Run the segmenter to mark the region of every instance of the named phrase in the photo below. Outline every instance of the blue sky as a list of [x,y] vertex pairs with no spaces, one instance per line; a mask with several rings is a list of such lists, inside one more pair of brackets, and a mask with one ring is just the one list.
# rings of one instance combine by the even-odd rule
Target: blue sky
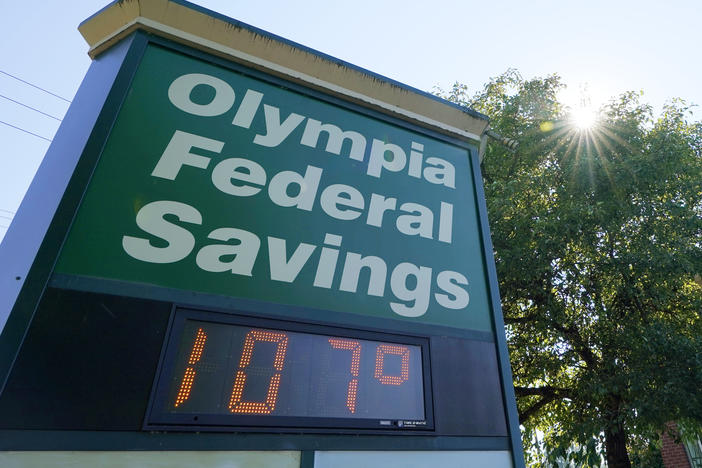
[[[488,2],[436,0],[432,2],[359,0],[353,2],[248,0],[199,0],[195,3],[428,92],[436,85],[447,88],[455,81],[465,82],[475,92],[491,77],[515,67],[526,78],[558,73],[568,86],[561,99],[574,106],[585,88],[593,104],[599,104],[626,90],[644,90],[644,99],[659,109],[665,101],[677,96],[702,105],[702,2],[695,0],[650,1],[646,0],[531,1],[495,0]],[[76,28],[80,22],[104,6],[108,1],[0,0],[0,71],[11,74],[65,98],[72,99],[90,63],[86,45]],[[0,123],[0,239],[2,238],[50,142]],[[11,102],[9,98],[61,119],[68,107],[68,103],[0,73],[0,116],[0,120],[51,140],[60,122]],[[695,118],[702,121],[702,110],[696,109]]]

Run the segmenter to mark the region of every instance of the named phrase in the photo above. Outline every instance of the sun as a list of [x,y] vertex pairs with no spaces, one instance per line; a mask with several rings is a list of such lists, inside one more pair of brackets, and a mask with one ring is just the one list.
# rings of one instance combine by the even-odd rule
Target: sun
[[576,128],[582,131],[588,130],[592,129],[595,125],[597,121],[597,114],[596,110],[592,107],[587,106],[575,107],[571,112],[571,117],[572,121]]
[[579,82],[572,86],[565,87],[559,91],[557,98],[563,105],[568,117],[568,127],[576,131],[581,132],[592,131],[601,124],[599,109],[607,100],[609,96],[613,94],[613,89],[610,83],[600,81],[594,84],[587,82]]

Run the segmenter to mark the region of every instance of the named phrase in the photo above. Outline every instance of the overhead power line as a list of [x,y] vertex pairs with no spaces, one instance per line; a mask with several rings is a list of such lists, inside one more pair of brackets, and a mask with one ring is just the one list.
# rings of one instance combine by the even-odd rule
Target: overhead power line
[[2,70],[0,70],[0,74],[1,73],[21,82],[33,87],[53,96],[65,101],[71,104],[71,100],[65,98],[59,95],[38,86],[34,84],[24,80],[18,77],[6,72]]
[[11,220],[14,218],[10,216],[6,216],[2,214],[0,214],[0,218]]
[[17,212],[9,210],[0,208],[0,211],[6,212],[14,215]]
[[20,131],[24,132],[44,140],[51,142],[52,140],[32,132],[16,126],[0,120],[0,123],[13,128]]
[[18,101],[15,100],[9,97],[0,94],[0,98],[3,98],[17,104],[34,111],[58,121],[61,121],[62,119],[44,112],[35,108]]

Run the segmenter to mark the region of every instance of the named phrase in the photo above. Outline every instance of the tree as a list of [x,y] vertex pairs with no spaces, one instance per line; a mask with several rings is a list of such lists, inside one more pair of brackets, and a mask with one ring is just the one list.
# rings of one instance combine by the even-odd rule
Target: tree
[[457,83],[444,97],[489,115],[492,129],[521,143],[515,153],[496,142],[489,142],[482,169],[524,444],[530,464],[537,464],[540,444],[545,449],[549,464],[566,457],[577,466],[599,466],[601,453],[610,468],[629,467],[655,455],[656,441],[666,422],[672,420],[700,428],[702,419],[702,123],[688,123],[688,108],[683,101],[672,102],[655,120],[650,107],[641,103],[639,93],[626,93],[603,107],[597,127],[580,131],[568,122],[567,111],[556,97],[562,85],[557,75],[526,81],[512,70],[490,81],[482,91],[470,97],[466,86]]

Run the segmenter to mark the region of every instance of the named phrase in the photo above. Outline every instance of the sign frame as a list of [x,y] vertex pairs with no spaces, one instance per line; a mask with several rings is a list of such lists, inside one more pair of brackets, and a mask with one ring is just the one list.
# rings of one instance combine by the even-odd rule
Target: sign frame
[[[315,450],[419,450],[510,450],[514,467],[524,467],[519,427],[499,295],[476,145],[300,85],[243,66],[158,36],[136,31],[100,55],[93,64],[34,181],[0,249],[0,263],[5,264],[0,294],[14,301],[4,314],[0,309],[0,325],[4,325],[0,337],[0,395],[5,388],[14,363],[44,292],[49,287],[164,300],[192,308],[242,309],[249,313],[266,310],[274,312],[290,306],[262,304],[251,300],[229,299],[191,292],[179,293],[162,288],[146,292],[146,286],[115,281],[104,281],[53,274],[53,268],[107,139],[144,53],[151,43],[229,68],[238,69],[314,97],[466,148],[469,153],[486,272],[493,329],[492,333],[456,329],[431,325],[433,332],[494,343],[507,425],[507,437],[477,437],[395,436],[327,434],[244,434],[234,440],[224,434],[209,434],[206,440],[194,434],[130,433],[107,431],[99,434],[83,431],[30,431],[15,429],[0,429],[0,450],[147,450],[179,449],[230,450],[295,449],[304,451]],[[363,317],[364,328],[382,330],[385,320]],[[396,332],[416,333],[421,329],[426,333],[426,325],[407,323]],[[302,317],[315,317],[314,309],[298,309]]]
[[334,433],[353,432],[354,429],[377,430],[379,434],[387,434],[391,431],[397,432],[398,428],[386,428],[369,425],[368,420],[356,420],[348,418],[333,418],[314,420],[308,418],[292,416],[276,420],[276,424],[255,425],[253,419],[249,417],[250,424],[231,425],[222,418],[222,424],[189,423],[181,424],[187,420],[185,416],[177,417],[177,422],[167,424],[158,420],[160,416],[158,400],[165,398],[168,385],[161,380],[171,371],[176,357],[171,349],[175,344],[184,323],[188,319],[200,321],[269,329],[279,329],[285,331],[324,335],[367,340],[394,342],[419,346],[422,351],[422,367],[425,371],[422,380],[426,424],[420,427],[407,428],[411,431],[425,431],[434,429],[431,387],[431,369],[429,359],[429,339],[420,337],[329,326],[318,323],[303,322],[291,320],[279,320],[228,311],[222,313],[192,309],[175,305],[172,318],[156,375],[144,424],[144,430],[170,430],[228,432],[227,427],[234,427],[238,430],[256,432],[267,432],[272,427],[281,432],[299,432],[303,427],[305,432]]

